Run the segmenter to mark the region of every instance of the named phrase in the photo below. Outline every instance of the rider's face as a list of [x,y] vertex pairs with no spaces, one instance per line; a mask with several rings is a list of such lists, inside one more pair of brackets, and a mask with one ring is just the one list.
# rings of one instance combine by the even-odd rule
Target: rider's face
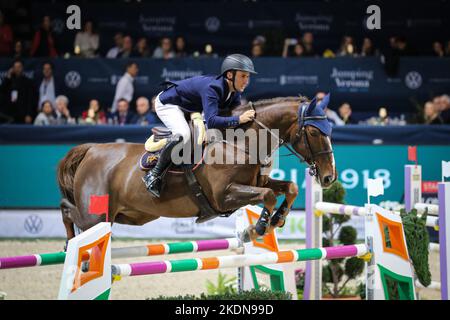
[[250,73],[248,72],[240,71],[236,71],[235,84],[236,89],[241,92],[243,92],[249,83],[250,79]]

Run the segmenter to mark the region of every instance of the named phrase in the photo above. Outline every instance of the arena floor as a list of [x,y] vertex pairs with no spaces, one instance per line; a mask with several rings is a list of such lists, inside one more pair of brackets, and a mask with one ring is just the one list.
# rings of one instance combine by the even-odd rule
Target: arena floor
[[[209,280],[216,285],[219,270],[207,270],[203,271],[174,273],[148,276],[129,277],[113,284],[112,300],[143,300],[149,298],[155,298],[161,295],[168,296],[174,296],[190,294],[199,295],[206,292],[206,281]],[[0,292],[6,293],[5,299],[12,300],[51,300],[56,299],[59,289],[62,265],[47,266],[16,269],[0,270]],[[61,251],[64,245],[64,240],[0,240],[0,256],[12,256]],[[420,289],[420,298],[428,300],[440,300],[440,292],[436,290]],[[431,257],[432,265],[433,280],[439,281],[439,257],[437,253],[433,252]],[[113,240],[113,247],[132,246],[148,244],[148,241],[134,241]],[[194,253],[198,257],[203,257],[237,254],[231,251],[211,251],[209,252]],[[113,260],[121,263],[145,261],[154,261],[161,260],[161,256],[157,257],[148,257]],[[305,246],[290,242],[284,244],[280,242],[280,249],[294,249]],[[193,257],[193,253],[172,255],[169,259],[183,259]],[[236,275],[236,269],[220,269],[221,273],[231,277]],[[298,268],[304,268],[304,262],[298,262]]]

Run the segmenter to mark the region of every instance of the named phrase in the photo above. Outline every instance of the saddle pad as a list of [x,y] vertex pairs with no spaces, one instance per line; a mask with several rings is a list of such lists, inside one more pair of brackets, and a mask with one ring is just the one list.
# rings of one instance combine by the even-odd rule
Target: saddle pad
[[141,157],[139,161],[139,163],[140,169],[144,171],[148,171],[153,168],[156,164],[159,157],[159,152],[148,152],[146,151]]

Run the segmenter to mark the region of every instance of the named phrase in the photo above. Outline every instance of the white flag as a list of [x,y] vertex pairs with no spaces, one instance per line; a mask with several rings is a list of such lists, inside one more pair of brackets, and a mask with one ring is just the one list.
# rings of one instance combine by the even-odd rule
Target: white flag
[[450,161],[442,161],[442,176],[443,178],[448,177],[450,177]]
[[383,195],[384,193],[383,179],[382,178],[378,178],[376,179],[368,179],[368,189],[367,187],[368,192],[368,196],[374,196]]

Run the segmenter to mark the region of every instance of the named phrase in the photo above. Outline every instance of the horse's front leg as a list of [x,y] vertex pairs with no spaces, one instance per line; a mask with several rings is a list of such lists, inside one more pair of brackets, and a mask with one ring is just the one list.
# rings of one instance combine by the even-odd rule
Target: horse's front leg
[[272,217],[270,226],[268,232],[275,228],[284,226],[286,216],[287,216],[298,194],[298,188],[297,184],[291,181],[285,181],[269,178],[267,183],[263,186],[273,190],[276,195],[283,194],[285,195],[285,199],[281,205]]
[[264,188],[232,183],[226,189],[221,208],[225,211],[231,210],[237,207],[241,207],[250,204],[255,205],[261,203],[265,204],[263,210],[255,226],[249,226],[242,236],[242,241],[247,242],[265,234],[270,224],[270,217],[276,205],[276,196],[273,190],[269,188]]

